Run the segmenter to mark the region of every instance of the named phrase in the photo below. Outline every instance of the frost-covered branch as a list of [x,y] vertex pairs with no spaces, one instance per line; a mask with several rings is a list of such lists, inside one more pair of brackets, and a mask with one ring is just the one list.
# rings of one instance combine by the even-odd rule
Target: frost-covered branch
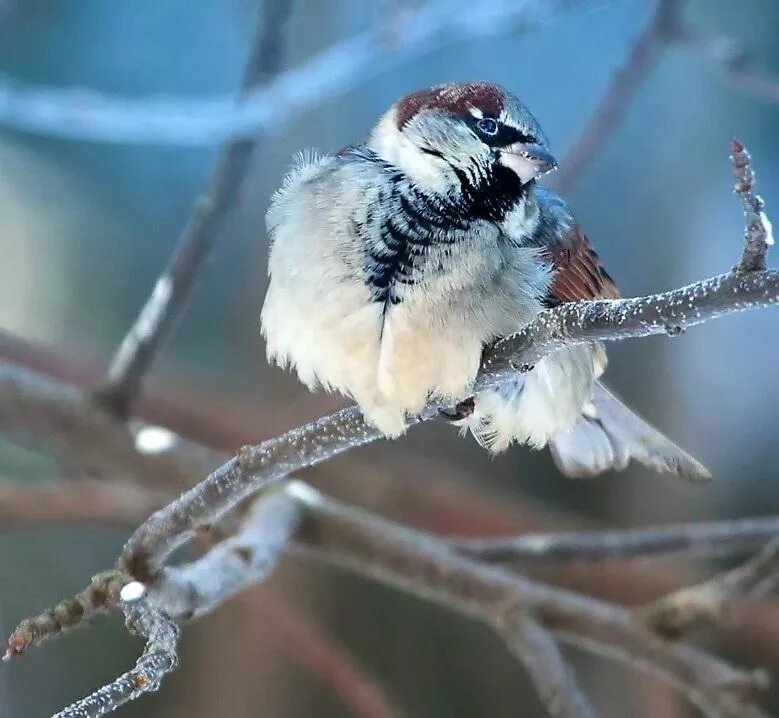
[[174,669],[177,663],[177,648],[180,630],[177,624],[163,613],[156,610],[143,600],[123,604],[128,630],[146,640],[143,653],[131,670],[123,674],[112,682],[57,713],[53,718],[98,718],[113,712],[123,705],[147,693],[158,690],[165,675]]
[[[183,232],[165,270],[157,280],[150,296],[120,345],[108,369],[107,383],[98,390],[99,398],[120,416],[128,416],[132,404],[139,393],[143,379],[160,348],[171,334],[183,312],[196,283],[223,227],[224,220],[240,199],[242,186],[248,172],[257,141],[256,136],[230,142],[221,150],[209,189],[197,202],[189,222]],[[262,14],[245,74],[241,96],[245,97],[278,73],[281,65],[281,49],[282,27],[291,12],[292,0],[269,0],[262,3]]]
[[217,544],[199,559],[181,566],[166,566],[147,597],[154,605],[158,605],[166,614],[178,620],[195,618],[209,612],[240,591],[265,579],[276,566],[279,556],[297,530],[301,513],[299,507],[279,494],[271,492],[259,497],[253,504],[238,531]]
[[636,338],[665,333],[673,337],[692,326],[729,314],[752,308],[770,306],[779,303],[779,270],[764,270],[767,249],[773,243],[770,221],[764,211],[762,198],[754,192],[754,176],[749,155],[741,142],[733,140],[731,144],[731,157],[735,181],[734,188],[744,203],[747,224],[745,232],[746,241],[738,265],[730,272],[677,289],[651,296],[627,299],[569,303],[542,312],[521,331],[498,342],[485,356],[476,388],[491,384],[506,371],[527,370],[543,357],[561,347],[582,343]]
[[764,211],[764,201],[755,191],[756,180],[751,165],[751,157],[741,142],[735,139],[731,143],[731,163],[733,167],[735,180],[735,190],[741,199],[744,209],[745,231],[745,244],[741,260],[735,270],[744,273],[765,270],[767,249],[774,244],[771,223]]
[[[314,558],[386,583],[492,626],[527,666],[545,704],[557,711],[554,715],[591,715],[552,639],[546,631],[551,630],[557,639],[657,676],[681,692],[707,715],[728,717],[764,715],[749,702],[753,693],[764,686],[765,675],[737,669],[699,650],[657,638],[632,611],[565,590],[554,588],[460,555],[456,547],[443,540],[390,522],[327,498],[300,482],[293,482],[284,489],[260,497],[239,531],[193,563],[176,568],[166,567],[155,585],[144,586],[114,572],[101,580],[113,586],[106,609],[116,605],[120,588],[125,599],[133,598],[154,616],[177,616],[178,620],[207,611],[253,581],[261,580],[280,549],[290,540],[289,548],[301,556]],[[156,664],[137,669],[75,706],[105,707],[106,695],[125,702],[147,690],[145,679]],[[168,653],[163,667],[171,665]]]

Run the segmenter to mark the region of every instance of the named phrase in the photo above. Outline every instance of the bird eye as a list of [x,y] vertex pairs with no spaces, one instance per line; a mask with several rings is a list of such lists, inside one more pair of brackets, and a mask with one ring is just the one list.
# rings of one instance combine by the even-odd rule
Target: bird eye
[[478,130],[484,134],[489,136],[493,136],[497,134],[498,130],[498,124],[496,120],[492,118],[486,117],[481,119],[477,122],[477,126]]

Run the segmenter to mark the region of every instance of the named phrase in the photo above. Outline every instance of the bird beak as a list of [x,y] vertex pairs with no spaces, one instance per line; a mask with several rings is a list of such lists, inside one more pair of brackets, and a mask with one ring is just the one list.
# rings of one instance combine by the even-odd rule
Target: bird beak
[[558,165],[554,157],[541,145],[533,143],[515,143],[501,150],[500,162],[515,172],[523,184],[527,183],[556,169]]

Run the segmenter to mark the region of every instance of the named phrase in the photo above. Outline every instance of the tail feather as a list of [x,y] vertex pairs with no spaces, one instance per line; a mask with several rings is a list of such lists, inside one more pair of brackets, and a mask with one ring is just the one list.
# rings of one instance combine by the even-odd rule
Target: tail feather
[[576,477],[591,476],[610,469],[621,470],[633,459],[657,471],[673,473],[690,480],[706,480],[711,478],[709,471],[699,462],[646,422],[612,395],[599,381],[594,383],[592,405],[587,412],[583,413],[570,431],[556,436],[549,443],[552,456],[559,469],[567,475]]

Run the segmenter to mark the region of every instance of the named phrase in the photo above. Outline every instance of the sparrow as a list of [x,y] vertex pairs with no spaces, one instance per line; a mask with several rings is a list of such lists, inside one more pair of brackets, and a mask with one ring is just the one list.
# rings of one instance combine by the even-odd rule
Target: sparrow
[[[532,321],[542,309],[573,301],[620,298],[619,292],[564,200],[537,182],[557,165],[537,120],[514,95],[493,83],[448,83],[412,93],[396,102],[379,120],[364,143],[328,155],[303,154],[272,199],[266,218],[269,240],[269,285],[260,317],[269,362],[294,369],[305,386],[340,392],[356,400],[366,419],[389,438],[405,432],[407,419],[431,400],[456,406],[470,395],[484,349]],[[625,467],[632,458],[655,469],[693,478],[708,478],[707,469],[629,409],[599,381],[607,364],[603,346],[595,343],[562,348],[496,388],[479,391],[458,416],[459,423],[490,451],[499,453],[513,443],[549,448],[560,471],[571,476],[587,476]]]

